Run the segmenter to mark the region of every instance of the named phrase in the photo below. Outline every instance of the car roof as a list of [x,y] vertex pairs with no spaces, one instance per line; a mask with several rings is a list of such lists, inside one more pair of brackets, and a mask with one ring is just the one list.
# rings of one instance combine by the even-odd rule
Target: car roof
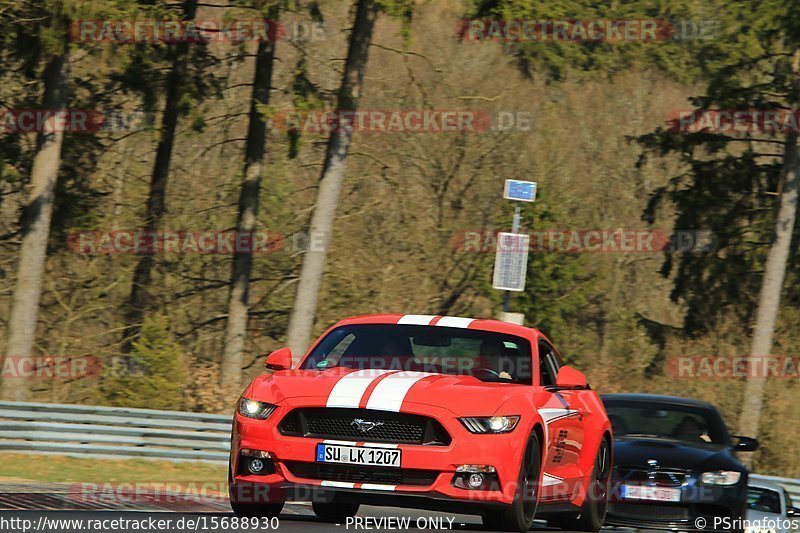
[[397,324],[403,318],[405,323],[417,323],[423,325],[437,324],[444,319],[450,320],[454,322],[471,320],[466,327],[473,329],[503,333],[527,338],[540,336],[547,340],[545,336],[537,329],[498,320],[477,318],[455,317],[436,315],[383,314],[374,314],[346,318],[338,322],[335,327],[346,325],[369,324]]
[[716,407],[707,402],[696,399],[672,396],[651,394],[631,393],[617,393],[615,394],[607,394],[601,395],[601,400],[617,400],[639,402],[654,402],[695,407],[716,410]]
[[748,480],[748,487],[752,487],[768,489],[773,490],[777,492],[783,492],[783,487],[775,482],[749,477]]

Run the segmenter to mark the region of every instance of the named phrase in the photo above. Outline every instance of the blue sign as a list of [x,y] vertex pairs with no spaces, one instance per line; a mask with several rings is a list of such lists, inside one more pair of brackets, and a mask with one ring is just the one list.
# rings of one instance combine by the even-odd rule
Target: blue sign
[[504,195],[504,199],[529,202],[534,202],[536,197],[537,183],[535,182],[509,179],[505,180]]

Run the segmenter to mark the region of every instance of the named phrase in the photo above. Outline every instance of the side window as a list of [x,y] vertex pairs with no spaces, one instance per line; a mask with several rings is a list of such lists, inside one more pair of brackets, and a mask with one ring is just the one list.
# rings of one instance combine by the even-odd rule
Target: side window
[[559,366],[556,366],[555,350],[547,343],[542,340],[539,344],[539,363],[540,383],[544,386],[554,386],[556,382],[556,377]]

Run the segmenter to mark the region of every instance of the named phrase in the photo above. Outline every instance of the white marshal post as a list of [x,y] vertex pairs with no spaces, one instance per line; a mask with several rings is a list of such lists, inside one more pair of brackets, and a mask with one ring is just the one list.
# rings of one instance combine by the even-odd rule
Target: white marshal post
[[[530,240],[530,235],[520,233],[521,208],[517,203],[513,219],[511,233],[498,232],[493,281],[493,288],[505,291],[503,311],[505,316],[510,316],[510,291],[520,292],[524,291]],[[519,202],[535,202],[537,187],[537,182],[508,179],[505,182],[503,199]],[[514,317],[514,321],[521,321],[522,317]]]

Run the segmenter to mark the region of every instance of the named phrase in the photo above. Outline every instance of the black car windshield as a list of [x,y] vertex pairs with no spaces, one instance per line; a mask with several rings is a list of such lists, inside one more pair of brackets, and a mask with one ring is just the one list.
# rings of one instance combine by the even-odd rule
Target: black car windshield
[[487,331],[448,327],[386,324],[362,324],[342,326],[333,330],[318,343],[303,363],[302,368],[324,370],[339,367],[359,369],[381,369],[430,372],[452,375],[470,375],[486,382],[532,384],[530,343],[525,339],[511,335]]
[[748,508],[755,511],[779,514],[781,514],[781,509],[780,494],[774,490],[758,487],[748,487],[747,500]]
[[730,437],[723,421],[717,411],[699,406],[661,402],[603,399],[612,427],[614,438],[630,438],[641,437],[664,438],[700,444],[730,445]]

